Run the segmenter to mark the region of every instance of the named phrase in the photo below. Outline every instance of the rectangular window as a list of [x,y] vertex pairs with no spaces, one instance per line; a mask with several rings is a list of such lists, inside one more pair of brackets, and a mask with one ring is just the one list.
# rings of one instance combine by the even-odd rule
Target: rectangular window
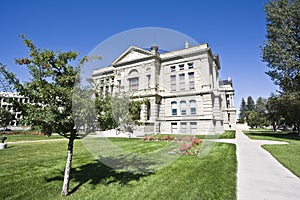
[[190,113],[191,115],[195,115],[196,113],[196,101],[195,100],[191,100],[190,103]]
[[184,70],[184,64],[180,64],[182,65],[179,65],[179,70]]
[[195,72],[190,72],[189,74],[188,72],[189,80],[189,89],[195,89],[194,73]]
[[188,69],[190,69],[194,68],[193,63],[188,63]]
[[105,91],[107,93],[109,93],[109,86],[106,86]]
[[190,122],[190,128],[191,134],[197,134],[197,122]]
[[151,75],[146,75],[147,79],[147,87],[150,88],[151,79]]
[[177,128],[177,123],[171,123],[171,133],[173,134],[177,134],[178,133]]
[[170,79],[171,85],[171,91],[176,91],[176,75],[171,75],[170,77],[171,81]]
[[181,122],[180,125],[180,133],[184,134],[187,133],[187,123],[185,122]]
[[131,91],[138,90],[139,86],[139,78],[137,77],[133,78],[130,78],[129,81],[129,88]]
[[172,102],[171,103],[172,115],[175,116],[177,115],[177,102],[174,101]]
[[176,71],[176,67],[175,66],[171,66],[170,68],[171,72],[175,72]]
[[186,115],[186,101],[181,101],[180,104],[181,109],[180,107],[181,110],[181,115]]
[[179,80],[180,90],[185,90],[185,74],[179,74]]

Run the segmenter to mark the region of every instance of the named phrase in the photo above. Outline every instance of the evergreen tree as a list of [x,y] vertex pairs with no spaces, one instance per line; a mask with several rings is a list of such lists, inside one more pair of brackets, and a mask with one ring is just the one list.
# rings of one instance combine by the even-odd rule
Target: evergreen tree
[[241,103],[240,107],[239,122],[241,123],[245,123],[245,119],[247,115],[248,109],[248,108],[244,99],[243,97]]
[[[273,0],[266,4],[265,6],[267,33],[265,42],[262,48],[262,60],[267,63],[269,70],[265,73],[269,75],[276,85],[280,88],[279,95],[276,101],[280,103],[281,107],[286,107],[286,109],[280,109],[277,113],[284,115],[286,123],[293,124],[297,128],[300,136],[300,118],[299,114],[300,102],[300,31],[300,0]],[[273,110],[272,113],[275,113]]]
[[270,70],[265,74],[269,75],[277,86],[278,84],[283,93],[290,92],[299,92],[300,90],[300,17],[300,0],[271,0],[265,7],[267,32],[266,36],[267,40],[262,48],[262,60],[266,63]]
[[267,112],[266,114],[267,109],[266,108],[267,100],[265,98],[259,97],[256,102],[256,111],[258,118],[258,124],[256,125],[261,126],[263,126],[267,124],[266,121],[267,121],[266,116]]
[[252,97],[250,96],[248,96],[247,101],[247,110],[250,111],[255,111],[255,103]]

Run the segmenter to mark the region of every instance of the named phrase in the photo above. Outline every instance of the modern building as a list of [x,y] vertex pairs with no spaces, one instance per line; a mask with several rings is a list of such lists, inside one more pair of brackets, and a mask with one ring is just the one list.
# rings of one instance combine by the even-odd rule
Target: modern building
[[225,129],[234,128],[235,122],[234,91],[231,79],[223,81],[219,80],[220,63],[218,55],[214,55],[208,44],[202,44],[190,47],[187,42],[183,49],[168,52],[160,53],[157,46],[153,46],[148,50],[134,46],[130,46],[127,50],[112,62],[110,66],[99,68],[94,70],[92,76],[98,87],[98,92],[104,95],[109,94],[113,95],[124,92],[138,100],[148,98],[148,103],[141,106],[141,120],[145,124],[140,128],[145,133],[198,134],[211,134],[222,133]]

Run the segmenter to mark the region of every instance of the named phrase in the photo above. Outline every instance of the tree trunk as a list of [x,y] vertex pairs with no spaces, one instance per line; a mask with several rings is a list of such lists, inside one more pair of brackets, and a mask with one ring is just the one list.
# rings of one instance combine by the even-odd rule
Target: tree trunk
[[69,191],[70,174],[72,161],[73,151],[73,147],[74,141],[76,134],[74,130],[73,130],[70,136],[68,145],[68,149],[66,165],[64,175],[64,180],[61,195],[63,196],[67,196]]

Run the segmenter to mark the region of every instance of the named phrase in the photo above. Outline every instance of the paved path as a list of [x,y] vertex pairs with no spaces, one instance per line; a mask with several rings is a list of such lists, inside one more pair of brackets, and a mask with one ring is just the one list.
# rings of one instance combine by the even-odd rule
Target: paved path
[[237,147],[238,170],[237,175],[237,199],[240,200],[300,200],[300,179],[288,170],[282,165],[269,153],[260,146],[263,144],[285,144],[285,142],[281,142],[264,140],[251,140],[241,131],[237,129],[236,135],[236,139],[220,139],[219,142],[235,143]]

